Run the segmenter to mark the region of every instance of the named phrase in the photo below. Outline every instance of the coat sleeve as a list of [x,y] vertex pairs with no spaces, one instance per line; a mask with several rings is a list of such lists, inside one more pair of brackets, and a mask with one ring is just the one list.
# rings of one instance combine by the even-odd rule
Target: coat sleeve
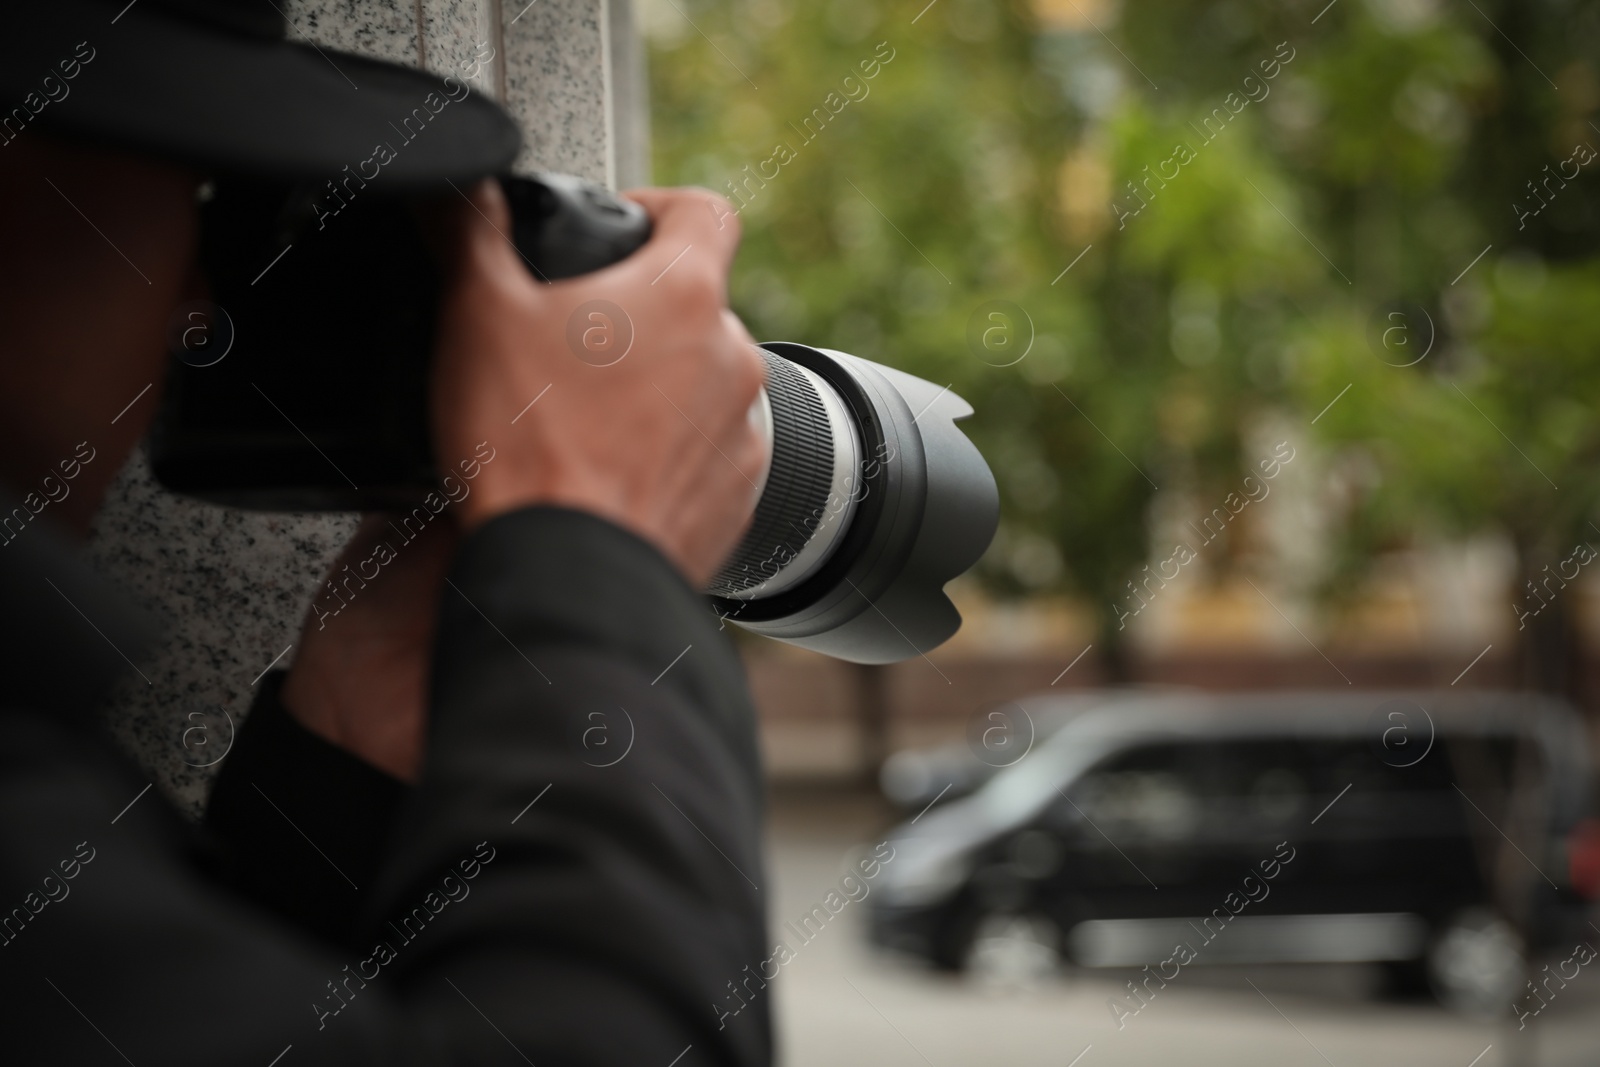
[[[404,783],[306,730],[289,715],[280,700],[286,670],[267,673],[213,787],[204,820],[219,875],[229,888],[335,947],[354,948],[355,919],[367,895],[353,886],[371,886],[383,856],[399,805],[410,790]],[[315,826],[320,830],[314,843],[301,834],[298,826]],[[339,812],[337,819],[324,820],[327,812]]]
[[[738,660],[705,604],[653,547],[599,518],[561,509],[531,508],[493,519],[465,540],[449,577],[433,662],[429,751],[421,780],[379,821],[356,797],[291,790],[293,839],[264,822],[230,831],[234,845],[263,842],[259,865],[299,842],[305,855],[284,862],[266,909],[224,889],[196,862],[193,838],[123,759],[44,714],[0,713],[0,894],[0,969],[9,1050],[22,1062],[339,1064],[752,1065],[771,1061],[759,850],[760,787],[751,708]],[[381,839],[346,870],[355,907],[327,902],[327,886],[296,892],[293,879],[330,843],[345,856],[361,832]]]
[[[751,706],[740,663],[713,613],[654,548],[612,524],[574,510],[534,508],[496,518],[474,533],[453,568],[444,596],[433,666],[431,735],[422,780],[402,815],[365,924],[376,944],[410,934],[403,915],[420,925],[430,893],[465,890],[471,895],[443,908],[413,945],[395,946],[393,983],[436,1008],[438,1025],[487,1048],[511,1044],[535,1063],[668,1064],[688,1049],[681,1063],[757,1064],[770,1059],[770,1028],[758,965],[765,956],[760,853],[761,785]],[[752,1010],[730,1018],[723,1013],[753,997]]]

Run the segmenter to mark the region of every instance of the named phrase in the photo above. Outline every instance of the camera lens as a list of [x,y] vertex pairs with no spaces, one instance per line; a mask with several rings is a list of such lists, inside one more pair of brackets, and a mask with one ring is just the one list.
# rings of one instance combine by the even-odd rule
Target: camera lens
[[762,349],[767,368],[766,398],[771,412],[772,458],[751,526],[737,549],[706,588],[709,594],[744,601],[790,589],[818,570],[835,552],[855,510],[859,492],[860,436],[838,392],[816,373]]
[[873,663],[895,662],[928,652],[956,632],[961,618],[942,590],[945,583],[968,569],[988,546],[998,522],[998,500],[994,480],[980,454],[954,423],[973,414],[971,406],[949,389],[845,353],[788,342],[763,343],[774,456],[748,533],[707,590],[717,614],[745,629],[843,659]]

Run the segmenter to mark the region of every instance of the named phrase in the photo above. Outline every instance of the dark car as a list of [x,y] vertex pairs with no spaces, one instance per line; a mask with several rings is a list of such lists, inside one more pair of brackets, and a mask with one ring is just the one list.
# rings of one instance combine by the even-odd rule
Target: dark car
[[943,969],[963,969],[989,928],[1026,923],[1044,947],[1079,967],[1141,967],[1168,977],[1187,966],[1229,963],[1372,962],[1384,964],[1397,982],[1430,987],[1446,1002],[1465,1011],[1503,1010],[1523,988],[1525,954],[1573,943],[1598,887],[1586,737],[1576,712],[1561,702],[1522,693],[1326,693],[1131,695],[1075,705],[1065,717],[1050,697],[1019,702],[1029,717],[1062,720],[1046,739],[968,796],[921,813],[891,832],[895,852],[870,901],[870,932],[876,944],[916,954]]

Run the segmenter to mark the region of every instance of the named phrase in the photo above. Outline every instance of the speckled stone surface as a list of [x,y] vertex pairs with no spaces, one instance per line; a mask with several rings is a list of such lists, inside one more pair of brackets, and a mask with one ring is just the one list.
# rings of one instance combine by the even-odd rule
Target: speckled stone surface
[[424,47],[422,65],[441,76],[454,74],[463,78],[475,64],[482,70],[472,84],[475,90],[499,98],[498,55],[501,46],[494,12],[498,5],[489,0],[420,0]]
[[[120,473],[96,521],[89,559],[136,598],[164,628],[157,651],[138,666],[151,684],[134,674],[114,694],[108,713],[115,734],[165,792],[190,814],[199,813],[209,785],[254,694],[254,681],[271,663],[290,664],[301,620],[323,573],[357,522],[352,515],[310,516],[237,511],[178,498],[154,484],[141,450]],[[346,0],[339,2],[300,0],[286,4],[293,39],[425,67],[441,74],[456,72],[487,44],[493,53],[475,88],[505,101],[523,124],[528,141],[522,165],[555,168],[605,181],[616,168],[611,158],[606,34],[630,25],[607,0],[540,0],[526,8],[517,0]]]
[[[320,47],[361,54],[415,66],[419,62],[417,5],[411,0],[291,0],[281,6],[291,25],[286,39],[311,42]],[[477,7],[475,3],[460,6]]]
[[[517,115],[524,125],[525,142],[518,169],[549,169],[571,173],[615,185],[615,165],[608,148],[612,130],[608,110],[609,14],[607,0],[537,0],[512,22],[513,12],[502,32],[505,56],[503,102]],[[561,41],[560,48],[549,47],[552,41]],[[517,6],[520,0],[509,0],[508,7]]]
[[[97,517],[89,550],[91,561],[129,593],[163,630],[155,654],[137,666],[150,683],[136,675],[124,677],[107,713],[115,735],[155,780],[185,811],[197,813],[254,695],[254,681],[294,640],[318,579],[356,525],[355,516],[306,516],[241,511],[198,503],[166,492],[151,477],[141,448],[120,473]],[[292,649],[278,663],[292,662]]]

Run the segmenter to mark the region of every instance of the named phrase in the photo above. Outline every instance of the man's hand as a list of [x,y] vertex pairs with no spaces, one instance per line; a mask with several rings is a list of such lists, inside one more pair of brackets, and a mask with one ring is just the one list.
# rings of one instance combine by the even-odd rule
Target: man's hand
[[[436,451],[442,468],[452,468],[486,440],[495,451],[457,512],[464,532],[503,512],[543,502],[598,514],[655,544],[696,587],[703,584],[731,551],[753,511],[757,486],[769,460],[766,443],[748,416],[765,376],[750,335],[726,306],[726,279],[739,237],[736,220],[722,199],[704,190],[647,190],[628,193],[651,214],[655,228],[649,242],[625,261],[588,275],[547,285],[537,281],[506,236],[512,227],[499,185],[485,180],[458,209],[453,279],[442,309],[432,400]],[[609,365],[569,346],[569,322],[582,304],[602,299],[622,309],[633,336],[626,355]],[[591,321],[581,314],[579,334]]]
[[[748,523],[768,456],[765,442],[747,417],[765,374],[750,337],[726,305],[726,277],[739,235],[725,201],[701,190],[650,190],[630,193],[654,219],[653,238],[628,260],[599,272],[552,285],[537,282],[503,234],[511,232],[508,210],[497,183],[485,181],[452,219],[453,277],[442,311],[432,397],[436,451],[441,471],[460,474],[487,441],[494,459],[477,466],[468,495],[407,544],[378,516],[369,517],[333,566],[332,579],[339,584],[386,539],[396,554],[333,615],[310,612],[282,696],[285,707],[305,728],[402,780],[414,781],[420,771],[426,727],[427,670],[441,589],[459,535],[499,513],[543,502],[597,513],[655,544],[698,587],[715,571]],[[568,347],[568,320],[580,304],[605,299],[625,311],[634,336],[626,356],[608,366],[595,366]],[[319,593],[324,608],[338,601]]]
[[[319,587],[318,600],[324,611],[312,610],[305,621],[292,668],[280,693],[284,708],[306,729],[402,781],[414,782],[420,772],[426,728],[427,677],[439,600],[459,536],[447,511],[409,542],[381,515],[368,516],[333,565],[328,578],[341,590],[341,598]],[[381,541],[393,551],[376,556],[387,560],[370,581],[358,577],[363,564],[370,568]],[[326,609],[341,604],[335,615]]]

